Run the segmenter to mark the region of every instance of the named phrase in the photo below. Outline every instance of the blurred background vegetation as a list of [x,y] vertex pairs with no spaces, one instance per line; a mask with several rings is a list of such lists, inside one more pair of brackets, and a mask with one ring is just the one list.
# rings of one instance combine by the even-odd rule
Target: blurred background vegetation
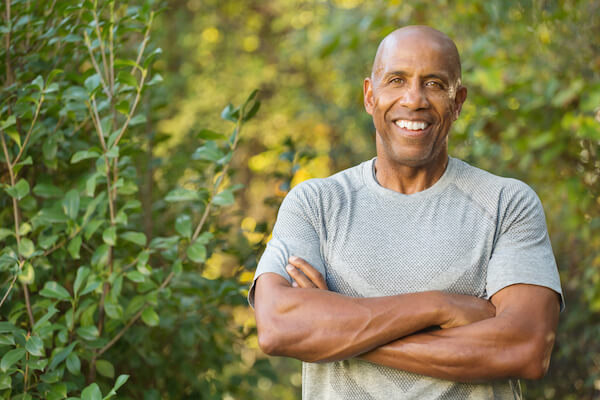
[[[451,133],[450,154],[491,172],[524,180],[536,190],[543,203],[567,303],[561,319],[549,373],[542,381],[522,383],[527,399],[600,399],[600,40],[600,2],[586,0],[462,0],[406,1],[310,0],[173,0],[163,3],[140,0],[113,4],[125,15],[133,15],[137,7],[156,10],[146,54],[161,48],[151,71],[161,76],[142,96],[137,111],[146,117],[127,129],[126,149],[136,190],[123,194],[141,203],[132,209],[128,229],[143,232],[148,240],[180,234],[183,214],[202,215],[212,194],[199,197],[196,204],[173,199],[173,187],[194,190],[211,187],[223,164],[194,152],[207,139],[218,139],[206,131],[231,133],[232,122],[218,117],[227,103],[241,104],[255,88],[263,107],[245,126],[223,185],[244,184],[236,193],[235,204],[210,213],[207,222],[206,261],[191,263],[187,259],[165,293],[152,303],[160,321],[138,321],[104,356],[114,371],[94,377],[105,393],[118,373],[131,375],[119,392],[119,398],[146,399],[300,399],[300,362],[263,356],[258,349],[254,319],[244,300],[256,263],[269,237],[281,199],[298,181],[326,176],[375,156],[372,122],[362,106],[362,80],[368,73],[379,40],[396,28],[408,24],[427,24],[447,33],[457,43],[463,62],[463,83],[470,89],[463,111]],[[45,79],[56,64],[56,52],[65,54],[64,68],[73,70],[60,86],[59,104],[64,90],[94,73],[84,46],[78,23],[94,31],[94,22],[78,19],[78,1],[65,1],[51,7],[40,1],[13,0],[12,31],[34,32],[45,44],[32,55],[18,49],[12,50],[13,69],[23,72],[3,81],[3,105],[9,100],[14,79],[29,83],[39,72]],[[77,166],[67,166],[74,152],[92,139],[73,133],[76,126],[93,129],[91,122],[75,117],[59,131],[58,152],[45,151],[41,141],[30,146],[34,164],[23,168],[32,189],[42,177],[67,193],[70,175],[85,175]],[[23,302],[26,283],[34,297],[44,284],[44,273],[36,274],[32,282],[22,278],[0,310],[1,319],[29,332]],[[64,250],[43,264],[68,263],[52,278],[71,290],[77,267],[90,262],[92,254],[75,259]],[[134,60],[145,30],[138,26],[138,36],[117,33],[118,48]],[[40,114],[41,137],[50,136],[59,114],[48,99]],[[61,376],[70,395],[77,394],[84,384],[67,365]],[[2,193],[0,219],[2,229],[13,225],[10,195]],[[34,191],[34,201],[25,202],[24,216],[33,218],[46,200]],[[93,344],[79,351],[83,371],[92,366]],[[47,335],[43,338],[48,358],[60,342]],[[2,373],[13,374],[13,386],[23,384],[18,372],[2,367]],[[13,236],[0,238],[0,246],[17,248]],[[5,270],[3,295],[16,271]],[[34,226],[30,236],[36,245],[44,232]],[[123,266],[138,256],[122,249]],[[130,297],[121,299],[124,309],[139,288],[132,284]],[[1,181],[9,189],[8,172],[0,166]],[[115,315],[114,333],[128,320]],[[99,14],[106,15],[110,2],[99,2]],[[148,263],[159,271],[166,256]],[[0,354],[14,347],[8,341],[0,345]],[[28,26],[24,14],[43,22]],[[8,77],[7,62],[2,61],[0,75]],[[2,27],[5,38],[9,31],[5,16]],[[191,242],[181,234],[180,247]],[[65,32],[69,15],[73,32]],[[94,324],[102,317],[91,311]],[[6,16],[8,0],[0,10]],[[94,292],[99,302],[103,290]],[[6,46],[0,55],[6,61]],[[89,1],[81,7],[93,9]]]

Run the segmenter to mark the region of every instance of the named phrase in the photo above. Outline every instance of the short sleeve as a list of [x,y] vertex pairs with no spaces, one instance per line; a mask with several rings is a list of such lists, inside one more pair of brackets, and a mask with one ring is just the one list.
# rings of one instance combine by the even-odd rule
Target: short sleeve
[[561,312],[565,305],[558,272],[547,230],[544,212],[540,200],[532,189],[519,181],[504,188],[502,192],[499,207],[499,226],[497,232],[497,236],[488,267],[487,284],[486,290],[488,298],[505,287],[515,284],[529,284],[547,287],[559,294],[561,299]]
[[293,188],[285,198],[279,210],[271,239],[268,243],[264,252],[260,259],[248,296],[249,304],[254,308],[254,298],[255,282],[260,275],[269,272],[279,274],[291,283],[291,278],[285,269],[290,256],[297,256],[304,259],[319,271],[325,278],[326,274],[322,253],[323,226],[321,213],[319,207],[318,192],[305,182]]

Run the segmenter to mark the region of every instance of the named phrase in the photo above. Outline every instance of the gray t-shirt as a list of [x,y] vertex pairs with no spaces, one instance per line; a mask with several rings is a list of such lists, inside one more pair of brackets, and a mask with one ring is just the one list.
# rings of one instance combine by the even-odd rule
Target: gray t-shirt
[[[271,239],[258,265],[255,278],[266,272],[274,272],[292,282],[285,269],[289,257],[295,255],[305,259],[323,274],[330,290],[352,297],[370,297],[436,290],[488,298],[506,286],[522,283],[548,287],[562,295],[559,278],[547,231],[543,209],[537,196],[527,185],[517,180],[495,176],[451,157],[444,175],[431,187],[415,194],[405,195],[385,188],[378,184],[374,172],[374,159],[324,179],[311,179],[298,185],[290,191],[281,205]],[[303,400],[352,399],[518,399],[519,383],[506,380],[479,384],[466,384],[437,379],[382,366],[356,359],[328,363],[303,363]],[[249,293],[249,301],[253,306],[254,282]]]

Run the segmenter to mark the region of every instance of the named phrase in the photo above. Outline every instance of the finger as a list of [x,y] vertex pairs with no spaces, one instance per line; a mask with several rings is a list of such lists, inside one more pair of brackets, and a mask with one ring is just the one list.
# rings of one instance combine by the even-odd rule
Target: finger
[[309,281],[311,280],[305,276],[300,270],[295,267],[291,265],[286,265],[286,269],[289,274],[298,285],[301,288],[315,288],[316,286],[313,282]]
[[310,264],[301,258],[300,257],[292,256],[289,260],[291,264],[300,269],[313,283],[317,287],[321,289],[328,290],[328,287],[325,280],[320,272]]

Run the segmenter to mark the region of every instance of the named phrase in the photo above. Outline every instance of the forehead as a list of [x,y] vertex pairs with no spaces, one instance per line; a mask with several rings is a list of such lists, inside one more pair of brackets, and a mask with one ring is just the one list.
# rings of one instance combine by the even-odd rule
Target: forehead
[[389,73],[401,71],[407,73],[423,75],[432,74],[444,75],[449,78],[455,75],[456,63],[452,56],[447,44],[442,41],[417,35],[404,35],[404,36],[391,41],[385,44],[375,72],[380,76]]

